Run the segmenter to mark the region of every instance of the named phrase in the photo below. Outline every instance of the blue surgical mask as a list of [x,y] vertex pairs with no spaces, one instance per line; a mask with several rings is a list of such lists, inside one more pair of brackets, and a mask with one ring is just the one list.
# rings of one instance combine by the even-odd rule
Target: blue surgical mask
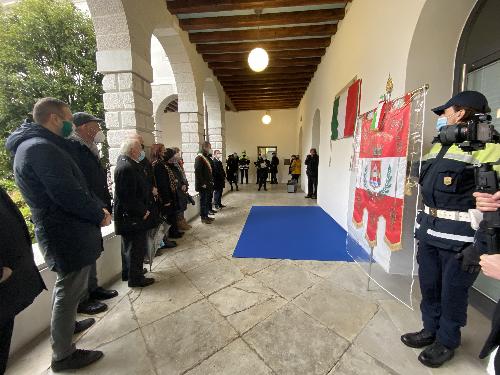
[[145,158],[145,152],[146,151],[142,150],[138,158],[139,163],[140,162],[144,160]]
[[446,117],[440,117],[437,119],[436,126],[436,130],[439,131],[445,126],[448,125],[448,118]]

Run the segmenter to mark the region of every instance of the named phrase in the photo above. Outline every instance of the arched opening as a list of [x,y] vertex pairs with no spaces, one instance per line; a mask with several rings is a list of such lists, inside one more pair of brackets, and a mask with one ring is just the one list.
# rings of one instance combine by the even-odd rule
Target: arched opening
[[313,117],[312,131],[311,138],[311,148],[316,148],[318,153],[319,153],[320,141],[320,111],[321,110],[317,109],[316,110]]

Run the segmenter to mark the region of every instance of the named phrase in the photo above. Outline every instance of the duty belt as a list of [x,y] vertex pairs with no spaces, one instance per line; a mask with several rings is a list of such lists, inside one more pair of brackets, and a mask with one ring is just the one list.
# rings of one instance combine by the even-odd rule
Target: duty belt
[[471,220],[469,212],[443,210],[429,207],[425,205],[424,208],[424,212],[429,215],[434,217],[451,220],[458,221],[467,222],[471,222]]

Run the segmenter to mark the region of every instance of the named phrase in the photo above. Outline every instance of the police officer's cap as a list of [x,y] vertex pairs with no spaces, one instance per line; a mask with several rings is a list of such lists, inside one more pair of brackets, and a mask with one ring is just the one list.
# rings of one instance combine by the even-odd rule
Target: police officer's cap
[[480,113],[489,113],[491,110],[488,104],[488,102],[485,96],[479,92],[475,91],[463,91],[454,96],[446,103],[438,107],[431,109],[435,114],[439,116],[443,114],[445,109],[449,108],[453,106],[459,106],[472,108]]

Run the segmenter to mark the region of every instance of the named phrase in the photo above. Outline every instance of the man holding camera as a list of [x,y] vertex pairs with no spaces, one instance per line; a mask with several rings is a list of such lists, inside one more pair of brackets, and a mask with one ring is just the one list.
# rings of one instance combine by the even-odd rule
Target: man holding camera
[[[417,216],[415,227],[415,236],[418,241],[417,261],[419,265],[419,278],[422,297],[421,306],[423,328],[420,332],[402,334],[401,339],[404,344],[413,348],[425,348],[417,359],[427,367],[439,367],[453,357],[455,349],[459,347],[461,342],[460,328],[466,325],[468,298],[468,291],[478,276],[477,257],[470,251],[475,232],[471,225],[471,220],[468,210],[476,207],[473,195],[476,187],[473,164],[495,162],[500,158],[500,145],[487,143],[484,149],[470,153],[464,152],[456,145],[450,142],[447,144],[436,143],[426,156],[422,164],[419,180],[422,190],[422,199],[425,207]],[[439,132],[443,127],[467,122],[473,119],[476,114],[490,112],[487,100],[481,93],[474,91],[464,91],[451,98],[447,103],[431,110],[438,116],[436,128]]]

